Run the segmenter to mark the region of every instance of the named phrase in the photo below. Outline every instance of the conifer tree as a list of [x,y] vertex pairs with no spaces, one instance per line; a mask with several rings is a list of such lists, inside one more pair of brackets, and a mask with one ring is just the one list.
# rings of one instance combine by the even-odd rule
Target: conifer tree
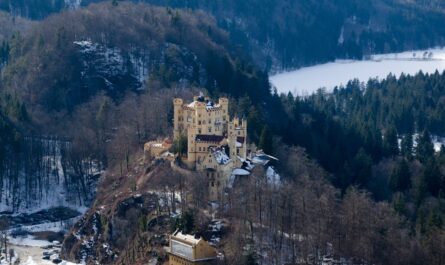
[[409,134],[404,135],[401,142],[401,153],[405,158],[410,159],[412,158],[413,150],[413,139],[412,134],[407,133]]
[[384,149],[385,155],[390,156],[394,156],[398,155],[399,151],[397,135],[397,133],[394,127],[391,127],[387,130],[386,131],[384,137]]
[[261,134],[259,144],[259,148],[263,150],[266,154],[271,154],[273,150],[272,137],[272,136],[269,129],[267,125],[265,126],[264,126],[262,131]]
[[423,163],[427,162],[429,159],[433,157],[434,153],[434,147],[432,143],[430,133],[426,130],[424,130],[422,134],[419,137],[417,141],[416,152],[416,158]]
[[406,160],[402,159],[397,165],[391,175],[390,184],[391,189],[395,192],[398,191],[402,191],[402,192],[410,188],[411,186],[411,175],[410,173],[408,164]]
[[439,167],[435,159],[429,159],[425,165],[424,173],[423,174],[426,185],[427,190],[434,196],[438,195],[441,188],[441,179],[442,179]]

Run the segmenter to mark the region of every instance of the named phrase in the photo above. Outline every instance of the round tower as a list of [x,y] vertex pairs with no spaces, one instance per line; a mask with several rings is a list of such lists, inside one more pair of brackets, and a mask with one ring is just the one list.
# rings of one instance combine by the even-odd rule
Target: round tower
[[183,105],[183,100],[180,98],[174,98],[173,102],[174,108],[173,129],[173,139],[175,140],[179,138],[180,134],[179,123],[180,111]]

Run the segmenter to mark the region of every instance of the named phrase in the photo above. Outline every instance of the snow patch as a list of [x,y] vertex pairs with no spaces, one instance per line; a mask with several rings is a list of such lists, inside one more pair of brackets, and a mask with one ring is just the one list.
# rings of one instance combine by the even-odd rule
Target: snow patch
[[80,7],[82,0],[64,0],[65,6],[67,9],[74,10],[80,8]]
[[268,183],[273,185],[278,186],[281,184],[281,178],[279,174],[277,173],[273,167],[269,166],[266,171],[267,181]]
[[221,149],[216,149],[213,153],[213,155],[218,164],[223,165],[229,164],[230,160],[229,156],[225,153],[225,149],[223,148]]
[[374,55],[370,56],[367,60],[336,60],[338,61],[302,68],[296,70],[277,74],[270,77],[270,83],[276,88],[278,93],[291,93],[297,96],[306,96],[314,93],[321,88],[325,88],[327,92],[331,91],[337,86],[346,85],[349,80],[358,79],[363,82],[367,82],[371,78],[376,78],[381,79],[386,77],[391,73],[398,77],[403,73],[413,75],[417,73],[421,70],[425,73],[433,73],[437,70],[440,72],[445,70],[445,50],[441,48],[434,49],[397,53]]

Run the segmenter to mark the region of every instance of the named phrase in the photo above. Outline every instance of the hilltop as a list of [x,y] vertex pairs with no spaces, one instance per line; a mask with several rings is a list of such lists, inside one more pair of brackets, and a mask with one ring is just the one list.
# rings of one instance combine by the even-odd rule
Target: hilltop
[[[255,0],[239,1],[235,0],[213,1],[200,0],[188,1],[166,0],[145,0],[133,2],[143,2],[156,5],[204,11],[214,17],[218,25],[230,33],[230,40],[242,51],[251,56],[262,69],[270,70],[297,67],[329,61],[338,58],[359,58],[368,54],[399,51],[411,49],[428,48],[438,45],[444,45],[445,32],[442,26],[442,22],[445,16],[444,7],[439,1],[418,1],[364,0],[318,1],[314,0],[292,1],[281,0],[275,1],[261,1]],[[53,13],[87,6],[92,3],[102,2],[98,0],[66,1],[41,1],[37,4],[33,1],[14,1],[0,0],[0,8],[12,14],[35,19],[41,19]],[[116,1],[118,5],[125,1]]]

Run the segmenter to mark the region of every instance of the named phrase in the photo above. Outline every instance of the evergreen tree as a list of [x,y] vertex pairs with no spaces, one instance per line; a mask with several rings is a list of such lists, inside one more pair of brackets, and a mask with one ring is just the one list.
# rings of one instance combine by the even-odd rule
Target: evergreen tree
[[173,231],[178,229],[179,230],[186,234],[190,234],[194,232],[195,228],[195,218],[194,213],[190,211],[187,211],[184,213],[179,217],[174,219],[172,225],[173,223],[172,229]]
[[354,158],[352,164],[352,168],[355,175],[353,182],[353,183],[358,184],[362,187],[364,187],[367,185],[372,173],[372,158],[365,152],[363,148],[362,147]]
[[402,191],[402,192],[410,188],[411,186],[411,175],[409,170],[409,166],[406,160],[405,159],[401,159],[401,160],[393,171],[391,175],[390,184],[391,190],[395,192],[398,191]]
[[426,130],[424,130],[422,134],[418,137],[416,149],[416,158],[423,163],[427,162],[427,161],[433,157],[434,153],[434,147],[432,143],[430,133]]
[[178,139],[176,139],[173,143],[172,149],[174,153],[177,153],[181,155],[185,155],[187,154],[188,144],[187,136],[181,134]]
[[259,144],[259,148],[263,150],[266,154],[272,154],[273,149],[272,136],[270,131],[267,125],[265,126],[264,126],[262,131],[261,134]]
[[426,164],[424,170],[423,176],[426,183],[426,187],[429,192],[434,196],[438,196],[439,192],[441,188],[441,179],[442,179],[439,167],[435,159],[430,159]]
[[411,159],[413,154],[413,139],[412,134],[408,133],[403,136],[401,143],[401,155],[408,159]]
[[394,195],[393,204],[394,209],[398,214],[403,215],[404,215],[406,210],[406,206],[405,197],[403,194],[404,193],[397,193]]
[[437,209],[437,208],[433,208],[435,209],[431,210],[428,216],[427,221],[427,233],[430,231],[435,229],[436,228],[442,228],[443,224],[443,221],[440,210]]
[[385,155],[390,156],[394,156],[398,155],[399,151],[397,135],[397,133],[394,127],[389,127],[391,128],[387,129],[384,135],[384,141],[383,146],[384,144],[384,149]]

